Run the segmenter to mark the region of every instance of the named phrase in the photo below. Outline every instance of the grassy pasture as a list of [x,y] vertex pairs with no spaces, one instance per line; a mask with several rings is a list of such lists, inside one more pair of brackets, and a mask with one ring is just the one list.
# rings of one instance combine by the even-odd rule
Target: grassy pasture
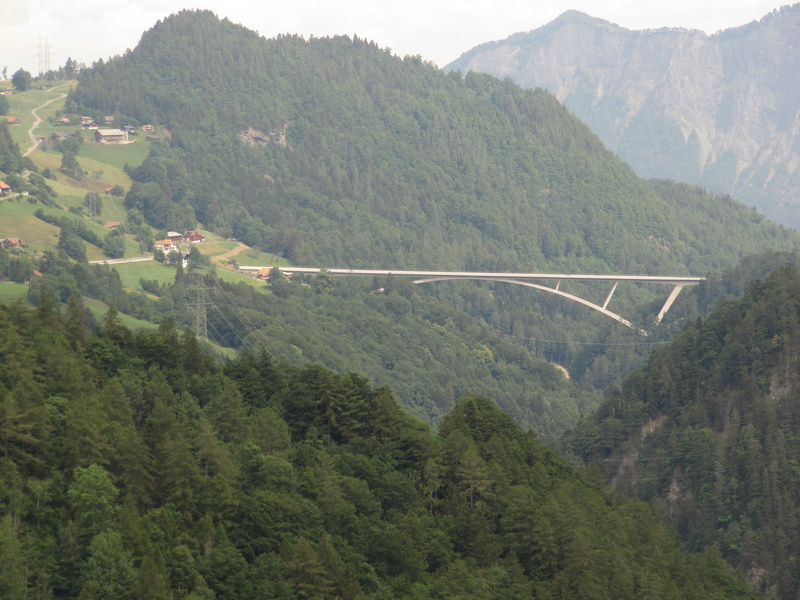
[[[59,240],[60,228],[40,220],[33,214],[40,208],[46,213],[79,221],[102,239],[108,234],[109,230],[102,225],[94,222],[86,218],[37,203],[33,204],[28,201],[27,197],[19,196],[15,198],[0,201],[0,238],[11,237],[18,237],[23,239],[28,243],[29,251],[33,253],[39,253],[49,250],[55,251]],[[88,261],[107,258],[101,248],[89,243],[85,242]],[[126,236],[127,246],[127,255],[134,255],[138,253],[138,245],[131,236]],[[77,201],[73,198],[70,205],[78,205],[82,203],[82,197]],[[58,200],[65,200],[63,196]]]
[[[28,130],[34,124],[35,119],[31,112],[49,100],[57,98],[62,94],[67,94],[74,82],[65,82],[45,90],[34,89],[21,93],[13,93],[8,97],[10,106],[8,116],[17,116],[23,124],[10,128],[13,139],[18,142],[23,153],[30,147],[30,140],[28,136]],[[51,127],[47,121],[47,117],[55,115],[58,110],[62,109],[65,101],[61,99],[36,112],[42,120],[41,126]]]
[[34,216],[35,211],[40,208],[51,214],[63,215],[64,213],[55,209],[38,204],[30,204],[25,197],[18,197],[14,199],[0,201],[0,238],[13,237],[23,238],[27,243],[29,251],[37,253],[56,249],[60,228],[44,222]]
[[139,279],[155,280],[162,284],[172,284],[175,279],[176,270],[174,267],[154,261],[141,261],[143,262],[120,263],[109,265],[108,268],[116,270],[124,287],[135,290],[141,290],[139,283]]
[[[123,313],[117,313],[122,323],[131,330],[140,330],[138,329],[152,330],[157,329],[158,325],[147,321],[141,320]],[[99,321],[108,310],[108,305],[100,301],[84,296],[82,298],[83,302],[97,320]]]
[[237,263],[243,266],[268,266],[287,267],[292,264],[286,259],[270,253],[262,252],[252,248],[249,248],[235,256]]
[[[161,284],[171,284],[175,281],[176,268],[171,266],[154,261],[143,261],[128,263],[118,263],[107,267],[117,270],[123,286],[129,289],[140,290],[139,279],[154,280]],[[257,288],[266,288],[265,282],[240,273],[217,268],[216,273],[219,279],[232,283],[244,282]]]
[[[114,167],[124,174],[123,168],[125,164],[138,165],[144,161],[150,149],[151,144],[143,140],[139,140],[126,144],[103,144],[87,140],[82,145],[77,157],[82,164],[81,158],[85,159],[89,165],[102,165],[104,171],[110,167]],[[93,169],[83,167],[91,173]]]
[[[87,146],[92,148],[91,153],[96,156],[98,144],[86,142],[80,149],[76,157],[79,164],[88,174],[80,180],[73,179],[60,172],[62,154],[50,149],[38,148],[29,156],[40,170],[49,167],[55,173],[62,188],[69,187],[76,194],[80,194],[81,198],[89,191],[94,191],[102,194],[106,188],[120,185],[126,190],[130,188],[131,181],[121,167],[103,162],[97,159],[86,156]],[[55,190],[62,194],[62,190],[51,184]],[[100,175],[94,178],[95,173]]]
[[0,303],[12,303],[19,300],[26,301],[27,296],[28,286],[24,284],[9,282],[2,282],[0,285]]

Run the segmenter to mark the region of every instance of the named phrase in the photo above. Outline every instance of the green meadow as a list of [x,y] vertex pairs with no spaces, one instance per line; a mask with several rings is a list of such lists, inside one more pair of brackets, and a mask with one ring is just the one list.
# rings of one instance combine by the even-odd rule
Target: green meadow
[[27,297],[28,286],[24,284],[11,282],[0,282],[0,303],[12,303],[20,300],[25,301]]

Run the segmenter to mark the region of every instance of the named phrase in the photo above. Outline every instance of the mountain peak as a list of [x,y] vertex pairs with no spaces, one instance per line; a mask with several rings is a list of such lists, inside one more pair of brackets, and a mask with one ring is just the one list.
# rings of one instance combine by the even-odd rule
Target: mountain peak
[[571,9],[566,11],[553,20],[550,24],[579,23],[596,23],[611,24],[611,23],[602,19],[595,17],[581,11],[575,9]]
[[797,199],[800,182],[792,165],[798,161],[797,125],[800,120],[800,84],[795,76],[800,50],[795,42],[800,21],[800,4],[776,9],[759,20],[709,36],[702,31],[679,28],[633,31],[571,9],[543,27],[471,49],[444,69],[482,72],[510,78],[525,87],[547,89],[596,132],[607,147],[620,154],[642,177],[671,179],[702,185],[718,193],[731,193],[763,211],[767,216],[793,227],[800,227]]

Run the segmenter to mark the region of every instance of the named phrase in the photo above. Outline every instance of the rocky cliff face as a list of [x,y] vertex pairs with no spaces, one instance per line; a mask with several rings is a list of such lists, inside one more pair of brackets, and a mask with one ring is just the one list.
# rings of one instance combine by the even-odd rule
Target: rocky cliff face
[[772,219],[800,229],[800,3],[766,15],[760,21],[712,35],[694,30],[672,29],[632,31],[572,10],[540,29],[476,47],[447,66],[446,70],[479,71],[514,79],[523,86],[546,88],[595,130],[605,144],[629,162],[640,176],[667,178],[701,184],[714,191],[728,193],[756,207]]

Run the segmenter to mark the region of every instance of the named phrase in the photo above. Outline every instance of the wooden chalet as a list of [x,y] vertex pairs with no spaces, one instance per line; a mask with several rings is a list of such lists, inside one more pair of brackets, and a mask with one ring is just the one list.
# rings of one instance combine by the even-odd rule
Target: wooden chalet
[[18,126],[22,124],[18,117],[7,117],[6,122],[9,125],[14,125]]
[[109,144],[110,143],[120,143],[127,142],[127,133],[119,129],[98,129],[95,133],[94,141],[96,142]]
[[3,181],[0,181],[0,196],[6,195],[12,191],[12,189],[10,185]]
[[55,142],[59,140],[71,137],[77,137],[77,132],[54,132],[48,137],[51,141]]
[[0,244],[4,249],[24,248],[28,245],[23,239],[19,238],[7,238],[0,240]]
[[202,242],[205,240],[205,236],[199,232],[195,230],[191,230],[185,232],[182,237],[184,241],[194,244]]

